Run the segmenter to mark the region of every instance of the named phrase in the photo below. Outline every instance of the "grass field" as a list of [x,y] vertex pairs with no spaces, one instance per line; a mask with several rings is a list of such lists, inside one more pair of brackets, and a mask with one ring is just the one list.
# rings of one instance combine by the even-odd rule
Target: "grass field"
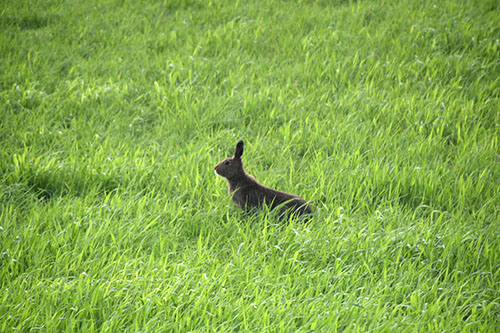
[[[250,1],[4,0],[0,12],[0,332],[67,331],[155,332],[160,331],[375,331],[494,332],[500,330],[500,163],[499,140],[500,114],[500,4],[496,1]],[[269,212],[245,215],[230,201],[225,180],[214,175],[213,166],[231,154],[238,139],[245,139],[245,169],[265,185],[301,195],[312,203],[316,213],[308,222],[293,220],[285,223]]]

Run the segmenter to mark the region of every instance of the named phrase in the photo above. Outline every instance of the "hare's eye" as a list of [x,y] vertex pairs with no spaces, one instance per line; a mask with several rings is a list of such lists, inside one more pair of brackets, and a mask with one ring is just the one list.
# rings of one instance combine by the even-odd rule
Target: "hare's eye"
[[224,165],[229,165],[230,163],[230,161],[226,161],[225,160]]

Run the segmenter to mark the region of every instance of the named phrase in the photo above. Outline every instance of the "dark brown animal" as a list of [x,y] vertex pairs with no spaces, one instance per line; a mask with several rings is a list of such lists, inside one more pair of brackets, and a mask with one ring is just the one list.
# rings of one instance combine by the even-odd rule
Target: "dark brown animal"
[[244,210],[248,210],[255,207],[260,207],[265,203],[268,207],[273,208],[280,207],[280,214],[286,213],[291,214],[311,214],[312,210],[305,200],[296,195],[283,192],[272,189],[261,184],[253,177],[245,172],[241,158],[245,144],[241,140],[237,143],[233,158],[226,158],[215,166],[215,170],[216,174],[226,178],[228,182],[229,192],[232,196],[232,200]]

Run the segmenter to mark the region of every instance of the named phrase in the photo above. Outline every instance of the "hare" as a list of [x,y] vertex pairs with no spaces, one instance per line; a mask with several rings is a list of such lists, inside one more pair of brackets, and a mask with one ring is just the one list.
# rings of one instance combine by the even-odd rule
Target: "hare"
[[244,210],[261,207],[263,202],[271,208],[280,207],[280,215],[286,213],[299,215],[312,213],[312,209],[303,198],[296,195],[283,192],[269,188],[261,184],[253,177],[245,172],[241,158],[245,144],[241,140],[237,143],[233,158],[227,158],[218,163],[215,167],[216,174],[226,178],[228,182],[229,192],[232,196],[232,200]]

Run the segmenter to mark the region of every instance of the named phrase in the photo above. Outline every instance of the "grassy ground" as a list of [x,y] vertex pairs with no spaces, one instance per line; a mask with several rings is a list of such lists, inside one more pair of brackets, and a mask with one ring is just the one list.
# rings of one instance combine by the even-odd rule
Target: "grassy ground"
[[[500,326],[499,116],[500,104],[500,9],[496,1],[237,1],[25,1],[2,1],[0,18],[0,331],[165,331],[172,330],[335,331],[497,331]],[[246,139],[245,168],[265,185],[298,194],[311,201],[317,212],[309,222],[282,223],[272,214],[243,215],[230,201],[224,180],[213,175],[213,165],[231,154],[237,139]]]

